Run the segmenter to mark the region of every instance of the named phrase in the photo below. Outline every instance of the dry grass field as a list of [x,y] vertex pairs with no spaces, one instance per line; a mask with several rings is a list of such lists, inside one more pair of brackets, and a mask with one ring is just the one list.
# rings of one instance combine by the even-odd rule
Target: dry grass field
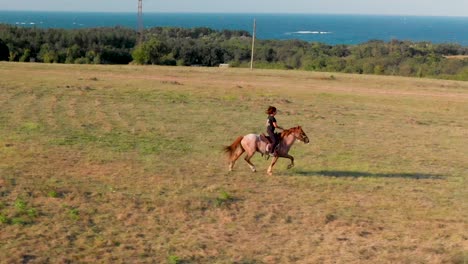
[[[0,63],[0,263],[331,263],[468,263],[468,82],[410,78],[267,70],[138,66],[108,66]],[[227,161],[222,149],[240,135],[264,132],[267,105],[278,106],[278,123],[286,128],[301,125],[311,140],[310,144],[295,143],[290,153],[296,158],[296,167],[287,171],[288,160],[280,159],[271,177],[265,173],[269,163],[258,154],[253,158],[259,172],[252,173],[242,158],[237,163],[234,172],[228,173]]]

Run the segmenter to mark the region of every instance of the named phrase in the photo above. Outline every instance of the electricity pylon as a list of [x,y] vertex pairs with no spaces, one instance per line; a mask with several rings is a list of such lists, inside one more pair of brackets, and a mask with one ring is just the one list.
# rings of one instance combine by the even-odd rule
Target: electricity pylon
[[144,28],[143,23],[143,15],[142,0],[138,0],[138,26],[139,42],[142,42],[143,38],[143,32]]

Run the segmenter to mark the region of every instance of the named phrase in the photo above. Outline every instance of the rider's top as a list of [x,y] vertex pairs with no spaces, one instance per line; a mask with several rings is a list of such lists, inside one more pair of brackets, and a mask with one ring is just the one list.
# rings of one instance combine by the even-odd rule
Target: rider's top
[[275,127],[274,127],[273,123],[277,122],[276,121],[275,117],[271,115],[269,115],[267,121],[267,130],[269,130],[273,132],[275,131]]

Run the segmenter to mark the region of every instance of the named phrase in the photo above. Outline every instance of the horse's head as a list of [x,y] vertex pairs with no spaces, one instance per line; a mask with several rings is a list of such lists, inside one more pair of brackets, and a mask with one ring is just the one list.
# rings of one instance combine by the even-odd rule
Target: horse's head
[[309,143],[309,139],[305,132],[303,130],[301,126],[299,126],[287,130],[287,134],[292,134],[295,138],[296,139],[305,143]]
[[305,132],[303,130],[301,126],[299,126],[295,129],[297,129],[297,136],[295,135],[297,139],[305,143],[309,143],[309,139]]

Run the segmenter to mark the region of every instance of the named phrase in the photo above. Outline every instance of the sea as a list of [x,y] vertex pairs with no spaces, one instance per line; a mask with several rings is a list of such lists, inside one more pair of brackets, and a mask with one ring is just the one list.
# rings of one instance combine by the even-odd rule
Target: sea
[[[353,45],[375,40],[389,41],[394,39],[418,42],[425,41],[435,43],[453,43],[468,47],[468,17],[407,16],[374,15],[312,14],[265,14],[199,13],[143,13],[144,28],[159,27],[182,27],[186,28],[207,27],[218,30],[244,30],[253,33],[254,19],[256,24],[256,37],[265,40],[280,40],[297,39],[312,42],[320,42],[332,45],[341,44]],[[74,29],[96,27],[112,27],[119,26],[137,29],[137,13],[66,12],[9,11],[0,11],[0,22],[25,27]]]

